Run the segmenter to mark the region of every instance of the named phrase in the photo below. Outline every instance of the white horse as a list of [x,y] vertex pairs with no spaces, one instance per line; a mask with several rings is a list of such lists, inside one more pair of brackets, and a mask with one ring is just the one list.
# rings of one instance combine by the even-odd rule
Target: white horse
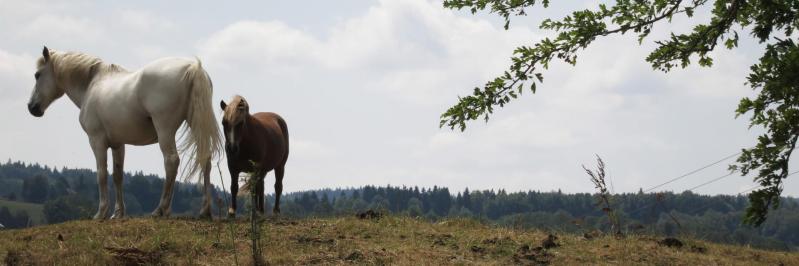
[[200,61],[183,58],[164,58],[151,63],[138,71],[130,72],[116,65],[106,63],[96,57],[76,52],[62,52],[45,49],[37,64],[36,83],[27,108],[33,116],[41,117],[52,102],[66,94],[80,110],[79,122],[87,135],[96,160],[99,191],[99,207],[94,219],[104,219],[108,217],[107,150],[111,148],[113,159],[113,176],[116,198],[116,204],[112,219],[125,217],[124,194],[122,188],[123,168],[125,145],[146,145],[158,143],[163,155],[166,177],[159,205],[152,213],[153,217],[170,215],[174,183],[180,163],[179,152],[176,142],[176,133],[185,120],[188,127],[182,135],[180,154],[189,154],[183,173],[185,179],[202,171],[204,195],[203,205],[200,212],[200,217],[210,217],[210,170],[212,158],[218,155],[221,147],[220,136],[212,106],[212,85],[209,77],[202,67]]

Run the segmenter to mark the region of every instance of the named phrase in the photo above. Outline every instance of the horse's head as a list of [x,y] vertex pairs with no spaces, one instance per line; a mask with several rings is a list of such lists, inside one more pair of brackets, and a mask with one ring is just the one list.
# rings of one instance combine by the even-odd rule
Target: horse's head
[[228,105],[223,99],[220,103],[220,106],[224,112],[222,120],[222,123],[225,136],[225,149],[229,154],[234,155],[238,153],[241,139],[241,131],[245,126],[245,121],[249,114],[249,105],[243,97],[236,95]]
[[40,117],[42,116],[49,105],[64,94],[64,90],[58,87],[56,82],[55,71],[51,58],[51,54],[47,47],[44,47],[42,56],[37,63],[37,70],[34,76],[36,80],[36,83],[28,104],[28,110],[33,116]]

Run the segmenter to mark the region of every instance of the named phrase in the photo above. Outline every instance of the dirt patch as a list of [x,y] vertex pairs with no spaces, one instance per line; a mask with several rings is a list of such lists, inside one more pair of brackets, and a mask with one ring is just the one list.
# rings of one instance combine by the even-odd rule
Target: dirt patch
[[705,253],[707,252],[707,248],[701,246],[692,245],[690,246],[690,250],[691,252],[700,253]]
[[453,235],[449,234],[431,234],[427,236],[433,241],[432,246],[447,246],[448,244],[454,247],[455,249],[458,246],[454,243],[453,239]]
[[453,237],[453,235],[449,234],[430,234],[427,236],[431,238],[444,239],[452,239]]
[[325,238],[313,237],[298,235],[290,238],[302,244],[334,244],[336,240],[329,238]]
[[550,234],[543,240],[542,239],[541,245],[544,249],[548,249],[558,247],[560,246],[560,244],[556,242],[558,238],[554,235]]
[[364,257],[363,253],[357,250],[354,251],[345,257],[344,256],[344,260],[351,261],[360,261],[364,259]]
[[530,248],[529,245],[526,244],[519,247],[516,252],[513,256],[513,261],[518,264],[525,265],[547,265],[550,263],[554,256],[545,249],[541,247]]
[[666,238],[658,242],[659,245],[664,246],[676,248],[680,248],[684,245],[683,242],[678,239],[670,237],[668,238]]
[[383,216],[383,213],[376,211],[370,209],[366,211],[358,213],[356,215],[359,219],[378,220]]
[[484,254],[486,250],[485,248],[480,246],[474,245],[470,247],[470,250],[475,253],[482,254]]
[[148,265],[161,264],[162,254],[160,250],[152,251],[147,251],[141,250],[135,247],[123,248],[108,247],[104,247],[117,261],[124,265]]
[[495,245],[504,243],[512,241],[512,240],[510,237],[506,236],[502,238],[494,237],[485,239],[481,241],[483,243],[481,244],[490,245]]
[[290,221],[280,220],[278,220],[272,223],[273,224],[279,226],[293,226],[298,224],[297,222],[292,220]]
[[306,259],[300,260],[300,265],[317,264],[323,264],[327,265],[330,264],[334,264],[338,259],[338,258],[328,254],[318,254],[320,255],[312,256]]
[[12,250],[8,250],[6,256],[4,260],[4,264],[9,266],[16,265],[23,265],[23,258],[28,257],[28,254],[24,254],[24,252],[22,251]]
[[591,240],[600,237],[602,234],[602,232],[598,230],[592,230],[592,231],[584,233],[583,235],[584,239],[589,240]]

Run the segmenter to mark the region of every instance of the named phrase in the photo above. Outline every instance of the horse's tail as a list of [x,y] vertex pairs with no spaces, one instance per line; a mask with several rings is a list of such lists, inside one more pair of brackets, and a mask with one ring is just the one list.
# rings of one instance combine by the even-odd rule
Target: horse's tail
[[281,129],[284,139],[286,146],[286,153],[285,153],[281,163],[285,164],[287,160],[289,151],[289,134],[287,125],[285,121],[282,117],[278,116],[278,117],[277,121]]
[[206,71],[202,67],[201,62],[198,58],[196,62],[191,64],[187,70],[183,78],[186,83],[189,87],[189,106],[186,118],[188,129],[183,131],[179,149],[185,162],[182,173],[183,181],[191,181],[190,177],[197,175],[197,180],[201,180],[201,176],[203,169],[210,166],[211,160],[220,154],[222,144],[220,140],[220,134],[212,105],[212,96],[213,92],[212,83]]

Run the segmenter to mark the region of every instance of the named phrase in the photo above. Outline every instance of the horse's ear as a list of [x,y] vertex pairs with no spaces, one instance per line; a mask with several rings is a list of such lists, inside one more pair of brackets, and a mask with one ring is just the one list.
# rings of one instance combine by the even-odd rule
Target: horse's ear
[[50,53],[47,47],[45,46],[44,46],[42,54],[43,57],[45,62],[48,62],[50,59]]
[[221,100],[220,102],[220,106],[222,110],[225,110],[227,106],[227,104],[223,101],[225,100]]

